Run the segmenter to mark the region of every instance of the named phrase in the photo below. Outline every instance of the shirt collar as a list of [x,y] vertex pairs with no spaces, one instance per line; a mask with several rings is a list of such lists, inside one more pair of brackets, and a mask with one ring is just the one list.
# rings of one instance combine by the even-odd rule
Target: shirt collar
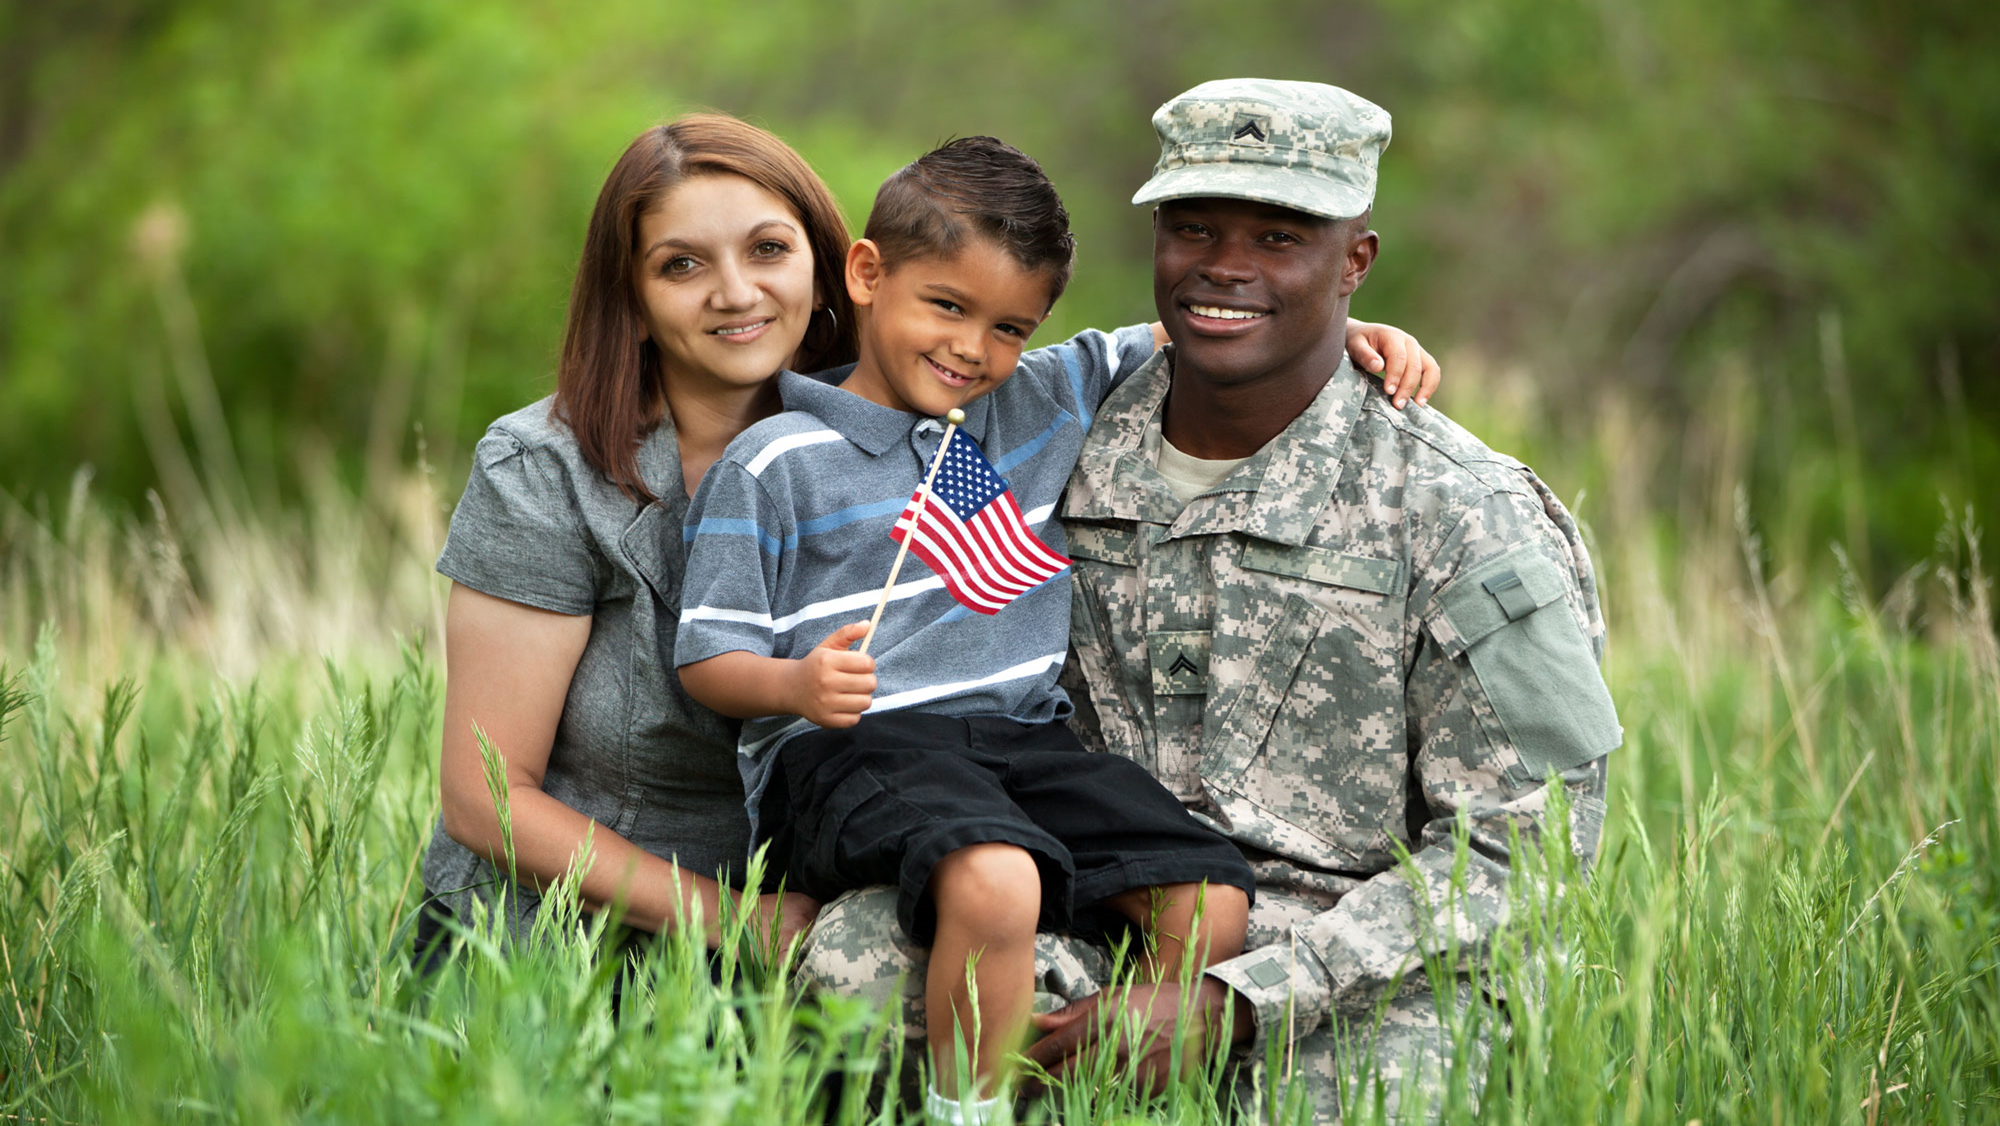
[[1220,485],[1181,509],[1157,471],[1158,418],[1172,379],[1172,349],[1156,354],[1107,400],[1086,440],[1064,509],[1065,518],[1116,519],[1171,525],[1170,536],[1241,532],[1288,545],[1304,545],[1338,481],[1342,457],[1366,397],[1367,383],[1346,358],[1309,406]]
[[[927,417],[886,407],[838,387],[852,372],[855,365],[851,364],[808,376],[789,371],[780,373],[779,391],[784,409],[809,413],[871,456],[880,456],[910,435]],[[962,427],[976,438],[985,435],[989,396],[964,406],[967,418]]]
[[660,421],[638,446],[636,462],[639,477],[655,495],[656,500],[676,516],[689,505],[678,447],[677,433],[671,411],[662,410]]

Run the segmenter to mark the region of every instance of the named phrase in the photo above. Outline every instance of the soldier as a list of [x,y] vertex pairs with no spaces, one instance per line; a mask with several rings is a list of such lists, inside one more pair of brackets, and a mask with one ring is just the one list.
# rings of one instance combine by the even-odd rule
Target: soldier
[[[1084,743],[1136,759],[1250,858],[1259,884],[1245,955],[1210,966],[1195,984],[1139,985],[1113,1002],[1097,991],[1106,958],[1085,942],[1044,936],[1044,987],[1074,1003],[1040,1018],[1030,1057],[1060,1075],[1105,1034],[1096,1009],[1118,1002],[1140,1032],[1109,1045],[1163,1083],[1175,1024],[1194,1045],[1228,1039],[1240,1056],[1238,1097],[1291,1080],[1303,1084],[1317,1121],[1339,1119],[1341,1091],[1380,1091],[1390,1113],[1437,1110],[1455,1028],[1474,1032],[1464,1051],[1475,1098],[1495,1012],[1476,975],[1506,917],[1514,842],[1541,839],[1553,788],[1565,790],[1569,839],[1581,864],[1593,856],[1604,815],[1605,761],[1622,734],[1598,669],[1604,638],[1591,565],[1571,516],[1533,473],[1428,408],[1400,412],[1346,360],[1340,326],[1379,249],[1368,223],[1389,116],[1375,105],[1330,85],[1243,79],[1206,83],[1170,101],[1153,116],[1163,155],[1133,203],[1155,205],[1155,302],[1172,342],[1106,400],[1089,434],[1063,510],[1076,576],[1068,686]],[[922,953],[890,943],[880,904],[863,895],[828,907],[806,957],[806,976],[849,992],[879,994]],[[1425,959],[1449,962],[1453,997],[1434,996]]]

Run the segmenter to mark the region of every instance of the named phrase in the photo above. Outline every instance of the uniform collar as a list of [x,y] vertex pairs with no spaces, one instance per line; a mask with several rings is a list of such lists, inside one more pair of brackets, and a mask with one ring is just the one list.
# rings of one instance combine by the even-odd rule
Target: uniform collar
[[1158,419],[1172,379],[1172,347],[1155,355],[1107,400],[1088,436],[1070,487],[1063,515],[1076,519],[1115,519],[1170,525],[1169,537],[1239,532],[1287,545],[1304,545],[1340,477],[1340,462],[1365,398],[1366,382],[1343,355],[1339,368],[1305,410],[1223,482],[1181,508],[1156,470],[1159,438]]
[[[780,375],[779,389],[784,410],[808,412],[871,456],[879,456],[905,440],[921,424],[930,420],[925,416],[886,407],[839,388],[839,384],[852,372],[853,364],[808,376],[785,370]],[[984,438],[988,416],[987,396],[963,407],[968,418],[962,427],[973,436]]]

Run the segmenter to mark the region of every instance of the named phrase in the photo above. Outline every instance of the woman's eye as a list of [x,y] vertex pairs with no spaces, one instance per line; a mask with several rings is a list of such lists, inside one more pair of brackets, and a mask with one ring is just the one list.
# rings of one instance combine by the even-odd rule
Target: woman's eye
[[777,240],[762,240],[753,246],[753,253],[761,257],[776,257],[788,253],[791,248],[784,242]]
[[661,273],[669,275],[684,274],[692,270],[697,263],[689,256],[682,255],[670,258],[662,264]]

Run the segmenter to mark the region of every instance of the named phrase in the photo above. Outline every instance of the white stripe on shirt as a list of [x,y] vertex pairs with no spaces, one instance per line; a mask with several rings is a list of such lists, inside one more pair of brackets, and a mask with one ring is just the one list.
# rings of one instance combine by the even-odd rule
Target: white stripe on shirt
[[754,477],[758,477],[769,464],[778,457],[793,450],[827,442],[842,440],[842,436],[834,430],[824,429],[784,436],[773,441],[746,464],[745,468]]
[[[776,633],[787,633],[804,622],[871,607],[880,596],[880,589],[871,589],[812,603],[780,619],[774,619],[767,613],[729,609],[704,605],[683,609],[679,622],[714,621],[733,622],[758,626]],[[920,579],[899,583],[890,591],[889,602],[895,602],[942,588],[944,584],[942,577],[931,575]]]
[[1067,653],[1057,653],[1046,657],[1032,659],[978,679],[925,686],[876,698],[866,711],[870,713],[906,707],[992,685],[1007,681],[1035,676],[1054,668],[1060,668]]

